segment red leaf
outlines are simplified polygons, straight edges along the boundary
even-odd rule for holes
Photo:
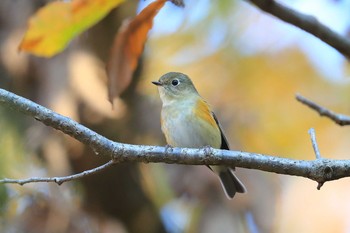
[[[166,0],[156,0],[143,9],[135,18],[126,20],[125,19],[116,36],[107,68],[107,72],[109,81],[108,85],[109,93],[109,100],[113,105],[113,99],[118,96],[128,87],[131,82],[133,73],[137,66],[139,57],[141,56],[147,37],[149,31],[153,25],[153,19],[161,8],[165,5]]]

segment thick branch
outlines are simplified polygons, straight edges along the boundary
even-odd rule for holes
[[[348,116],[341,114],[334,113],[334,112],[325,108],[298,94],[297,93],[296,98],[297,100],[302,103],[306,105],[320,114],[320,116],[324,116],[329,118],[341,126],[350,125],[350,116]]]
[[[329,45],[335,49],[349,59],[350,57],[350,40],[343,36],[333,31],[329,28],[318,21],[315,17],[298,12],[279,3],[274,0],[247,0],[262,10],[273,15],[278,18],[299,28],[313,35]]]
[[[146,162],[180,164],[205,165],[224,165],[240,167],[265,171],[288,175],[301,176],[314,180],[320,183],[341,178],[350,176],[350,160],[341,160],[319,159],[311,161],[297,160],[246,152],[236,151],[231,151],[208,148],[197,149],[179,148],[123,144],[112,141],[83,126],[69,118],[58,114],[50,110],[31,101],[2,89],[0,89],[0,105],[5,105],[31,116],[47,125],[73,137],[84,144],[92,147],[95,152],[99,154],[109,155],[116,162]]]

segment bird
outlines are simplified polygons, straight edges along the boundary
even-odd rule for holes
[[[210,108],[206,101],[201,97],[190,78],[185,74],[178,72],[170,72],[161,76],[158,81],[152,81],[153,84],[157,86],[162,103],[161,116],[161,128],[168,145],[173,147],[192,148],[200,148],[209,147],[220,149],[229,150],[229,145],[217,118]],[[208,166],[213,172],[217,174],[227,197],[231,199],[238,193],[246,193],[246,188],[234,173],[234,167],[220,166]]]

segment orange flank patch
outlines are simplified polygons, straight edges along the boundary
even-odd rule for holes
[[[195,115],[202,119],[202,120],[211,124],[212,126],[217,127],[218,127],[216,122],[212,114],[212,113],[209,108],[207,103],[204,100],[200,99],[197,102],[196,106],[194,112],[195,110]]]

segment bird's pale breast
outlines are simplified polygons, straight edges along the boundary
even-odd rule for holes
[[[210,146],[216,148],[220,148],[221,142],[221,136],[219,128],[215,121],[207,104],[202,99],[197,99],[192,101],[186,100],[179,103],[163,106],[162,113],[162,129],[168,144],[175,147],[200,148],[206,146]]]

